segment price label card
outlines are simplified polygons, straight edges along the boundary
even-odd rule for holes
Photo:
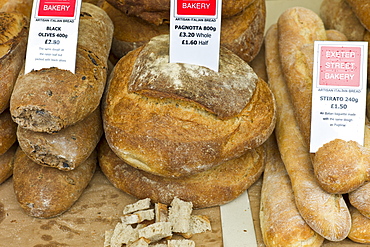
[[[34,0],[30,24],[25,66],[25,74],[33,70],[38,70],[44,68],[56,67],[60,69],[70,70],[73,74],[75,71],[75,65],[77,44],[79,19],[81,4],[82,0]]]
[[[170,36],[170,63],[188,63],[207,67],[217,72],[218,72],[219,62],[220,34],[222,0],[171,0]]]
[[[347,141],[352,140],[357,142],[362,146],[364,142],[364,133],[366,104],[367,82],[367,60],[368,46],[367,42],[361,42],[321,41],[316,41],[315,45],[312,100],[311,131],[310,152],[315,153],[322,146],[326,143],[338,138]]]

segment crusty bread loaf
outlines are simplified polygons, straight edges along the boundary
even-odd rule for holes
[[[337,30],[331,29],[330,30],[326,30],[326,34],[328,42],[329,41],[348,41],[347,37],[341,32]]]
[[[314,11],[301,7],[292,7],[283,12],[280,16],[278,20],[279,46],[279,52],[281,59],[281,65],[292,102],[295,115],[302,133],[307,144],[310,142],[310,137],[312,90],[312,81],[314,49],[314,41],[327,40],[325,29],[321,19]]]
[[[114,25],[114,31],[112,43],[112,48],[111,52],[118,58],[120,58],[127,54],[128,52],[137,48],[141,46],[147,42],[153,37],[163,34],[169,34],[169,24],[166,23],[161,25],[157,25],[149,23],[136,16],[129,16],[123,12],[109,4],[108,2],[104,2],[102,7],[107,13],[111,19]]]
[[[354,41],[358,41],[362,40],[364,35],[365,29],[358,19],[354,13],[352,9],[348,4],[346,0],[323,0],[320,6],[320,16],[324,24],[326,29],[332,29],[337,30],[341,32],[350,40]]]
[[[346,0],[346,1],[351,7],[353,11],[359,20],[366,29],[370,31],[370,19],[369,15],[370,7],[370,1],[368,0]]]
[[[30,19],[31,13],[33,2],[33,0],[16,0],[18,1],[10,0],[0,0],[0,12],[16,13],[21,14]]]
[[[19,145],[15,144],[13,146],[8,149],[5,153],[0,155],[0,184],[1,184],[7,180],[13,173],[13,166],[14,156],[18,146]]]
[[[223,18],[221,24],[221,36],[220,40],[221,44],[239,56],[244,60],[248,62],[252,61],[258,53],[262,45],[264,36],[266,16],[266,11],[265,0],[254,0],[252,4],[251,4],[241,12],[228,18]]]
[[[107,0],[111,5],[130,16],[135,16],[140,18],[150,23],[157,25],[161,25],[169,22],[170,18],[170,0]],[[223,18],[227,18],[235,15],[239,13],[250,5],[257,0],[241,0],[237,1],[229,0],[223,0],[221,9]]]
[[[91,155],[99,141],[103,133],[103,129],[100,111],[99,107],[84,119],[71,126],[64,129],[55,134],[51,134],[42,132],[35,132],[18,126],[17,131],[17,138],[19,145],[29,158],[40,165],[57,168],[57,169],[67,171],[75,169]]]
[[[264,167],[265,155],[265,151],[263,145],[257,148],[249,151],[242,157],[224,163],[217,167],[195,175],[181,178],[167,178],[147,173],[126,164],[112,151],[104,139],[99,143],[99,163],[102,170],[112,184],[127,193],[139,198],[151,198],[153,202],[159,202],[169,205],[175,196],[183,200],[192,202],[195,208],[199,208],[210,207],[224,204],[233,200],[243,193],[247,189],[261,176]]]
[[[361,214],[370,219],[370,182],[366,181],[364,184],[355,190],[349,193],[349,200],[350,204],[358,210]]]
[[[275,104],[273,96],[267,84],[255,74],[247,63],[225,48],[220,49],[220,69],[218,73],[205,67],[195,65],[176,63],[168,63],[168,35],[156,36],[146,45],[128,54],[117,63],[111,77],[102,105],[102,112],[105,135],[109,144],[115,153],[129,164],[140,169],[162,176],[173,177],[179,177],[197,173],[218,165],[227,160],[240,156],[248,150],[261,145],[271,133],[275,124]]]
[[[0,71],[2,72],[2,76],[0,80],[0,113],[9,107],[9,103],[13,88],[19,73],[24,63],[26,48],[28,33],[28,21],[26,17],[21,14],[15,13],[0,12]]]
[[[13,175],[14,191],[17,199],[21,207],[27,215],[38,218],[49,218],[57,216],[68,210],[78,199],[89,183],[94,173],[97,163],[97,159],[96,152],[93,152],[89,158],[82,164],[72,171],[63,171],[53,168],[41,166],[32,161],[19,147],[15,153]]]
[[[105,86],[107,74],[107,63],[113,31],[113,24],[105,12],[100,8],[94,5],[87,3],[83,3],[81,9],[80,24],[80,28],[76,58],[76,69],[75,74],[69,71],[56,68],[47,68],[20,75],[17,80],[10,102],[10,110],[14,121],[23,128],[38,132],[46,132],[51,133],[59,131],[82,120],[94,111],[99,105]]]
[[[275,131],[276,137],[282,160],[289,175],[294,193],[296,205],[302,217],[310,227],[326,239],[333,241],[339,241],[346,238],[351,226],[351,220],[348,208],[342,196],[328,193],[321,188],[318,183],[314,174],[308,146],[306,141],[301,132],[294,114],[293,106],[287,86],[284,79],[284,74],[281,65],[281,56],[279,50],[277,25],[269,28],[265,38],[266,64],[270,87],[276,97],[277,111],[277,118]]]
[[[288,246],[306,246],[308,247],[321,246],[324,240],[324,238],[310,228],[301,216],[295,204],[294,195],[290,180],[280,156],[275,137],[272,135],[266,142],[267,155],[261,192],[260,213],[260,226],[264,244],[269,247]]]
[[[0,155],[4,154],[16,141],[17,137],[16,136],[16,132],[17,126],[12,120],[9,110],[8,109],[6,110],[0,114]]]
[[[355,190],[359,187],[366,181],[370,180],[369,164],[370,160],[369,150],[370,146],[370,124],[368,120],[366,120],[364,135],[364,145],[362,146],[354,141],[345,141],[340,139],[336,139],[324,144],[323,146],[319,148],[315,154],[313,161],[314,170],[317,180],[321,187],[330,193],[337,193],[344,194]]]
[[[348,238],[355,242],[360,243],[365,243],[369,244],[370,242],[370,219],[359,212],[355,207],[351,206],[349,208],[351,213],[352,221],[352,225],[351,230],[349,233]]]

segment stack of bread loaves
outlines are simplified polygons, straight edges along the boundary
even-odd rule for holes
[[[169,34],[170,0],[163,0],[159,1],[149,0],[132,1],[114,0],[106,0],[102,7],[108,14],[111,18],[115,26],[114,35],[112,46],[112,53],[115,57],[120,58],[130,51],[142,45],[147,42],[153,37],[163,34]],[[252,61],[259,51],[262,45],[263,38],[265,27],[266,11],[265,0],[244,0],[240,1],[226,0],[222,0],[221,44],[248,62]]]
[[[2,74],[0,81],[0,166],[0,184],[12,175],[13,169],[13,158],[16,147],[17,149],[16,136],[16,124],[12,121],[9,109],[9,104],[12,91],[17,77],[23,65],[25,55],[28,33],[29,18],[32,2],[31,0],[27,0],[23,1],[0,1],[0,70]]]
[[[367,32],[360,20],[354,13],[356,9],[353,4],[368,12],[369,1],[323,0],[320,16],[307,8],[297,7],[288,9],[281,14],[277,22],[268,29],[265,38],[265,56],[268,81],[276,99],[277,109],[277,118],[275,134],[280,157],[273,152],[275,148],[270,140],[269,145],[269,154],[264,175],[261,195],[260,222],[264,242],[268,246],[321,246],[323,238],[332,241],[340,241],[347,238],[360,243],[370,243],[370,224],[369,171],[370,124],[365,123],[365,143],[362,147],[357,142],[337,139],[324,145],[314,154],[309,153],[310,135],[311,103],[314,41],[325,40],[363,40]],[[285,197],[272,198],[278,188],[285,193],[295,195],[292,199]],[[286,182],[286,173],[289,177],[290,185]],[[273,186],[274,181],[280,181],[278,186]],[[290,238],[293,232],[297,238]],[[285,167],[279,167],[282,162]],[[284,207],[284,211],[277,210]]]
[[[168,203],[176,196],[187,201],[191,201],[196,208],[223,204],[234,199],[249,187],[263,171],[265,153],[263,144],[273,131],[275,124],[275,103],[273,95],[265,81],[260,78],[246,62],[225,47],[220,48],[220,67],[218,72],[196,65],[168,62],[169,52],[169,35],[161,35],[153,38],[145,45],[129,53],[119,60],[112,72],[102,103],[102,113],[106,142],[101,142],[99,160],[103,171],[111,182],[117,187],[139,198],[150,198],[156,202]]]
[[[26,74],[21,71],[16,81],[10,100],[10,113],[13,120],[17,125],[17,137],[19,146],[14,158],[14,169],[13,176],[14,188],[18,201],[26,213],[35,217],[46,218],[58,215],[67,210],[79,197],[91,179],[97,165],[97,155],[95,148],[103,133],[100,109],[100,101],[106,84],[107,74],[107,64],[113,33],[113,24],[104,10],[90,3],[83,3],[81,9],[76,59],[76,73],[52,67],[39,70],[34,70]]]

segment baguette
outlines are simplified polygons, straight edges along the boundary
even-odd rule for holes
[[[279,51],[281,59],[281,66],[287,86],[289,94],[292,100],[293,109],[301,132],[304,138],[306,145],[310,143],[311,106],[312,98],[312,81],[313,65],[314,41],[323,40],[327,40],[325,29],[322,21],[318,15],[311,10],[301,7],[292,7],[283,12],[278,19]]]
[[[278,35],[277,24],[268,29],[265,39],[266,63],[270,86],[276,98],[277,108],[277,119],[275,131],[276,137],[282,160],[284,163],[288,174],[290,178],[295,198],[296,205],[302,217],[311,228],[326,239],[333,241],[340,241],[347,237],[351,226],[351,220],[348,208],[344,200],[341,195],[329,194],[321,188],[316,180],[307,143],[300,131],[289,96],[288,90],[286,85],[284,79],[279,56]]]
[[[310,228],[301,216],[295,204],[294,196],[290,180],[280,156],[275,137],[271,136],[267,141],[266,149],[267,153],[266,163],[264,172],[261,192],[260,213],[260,226],[264,244],[268,247],[301,246],[313,247],[322,245],[324,238]]]
[[[37,218],[48,218],[55,217],[62,214],[69,209],[78,199],[89,183],[94,173],[97,163],[96,152],[93,152],[87,160],[77,168],[71,171],[63,171],[53,168],[41,166],[32,161],[19,147],[15,153],[13,175],[14,191],[18,202],[25,213],[30,216]]]
[[[75,169],[77,167],[88,158],[95,149],[103,133],[103,129],[99,106],[97,109],[84,119],[71,126],[64,129],[55,134],[51,134],[42,132],[35,132],[18,126],[17,131],[17,137],[19,145],[29,158],[40,165],[51,167],[67,171]]]
[[[100,8],[92,4],[87,3],[83,3],[81,9],[78,41],[76,59],[76,69],[75,74],[69,71],[56,68],[47,68],[30,72],[26,74],[21,73],[17,80],[15,87],[10,100],[10,110],[13,120],[21,127],[37,132],[43,132],[52,133],[57,132],[80,121],[85,118],[95,110],[99,105],[105,87],[107,74],[107,63],[113,31],[113,25],[107,14]]]

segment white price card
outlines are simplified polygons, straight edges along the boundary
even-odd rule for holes
[[[367,79],[367,72],[368,42],[349,41],[345,42],[339,41],[315,41],[314,65],[312,91],[311,139],[310,144],[310,152],[314,153],[323,145],[335,139],[341,139],[347,141],[351,140],[363,145],[364,141],[364,134],[366,103]]]
[[[75,65],[77,44],[79,19],[81,4],[82,0],[34,0],[30,24],[25,66],[25,74],[33,70],[38,70],[44,68],[56,67],[60,69],[70,70],[73,74],[75,71]]]
[[[221,25],[221,16],[222,0],[171,0],[170,35],[170,63],[185,63],[198,65],[207,67],[217,72],[219,68],[220,29]]]

